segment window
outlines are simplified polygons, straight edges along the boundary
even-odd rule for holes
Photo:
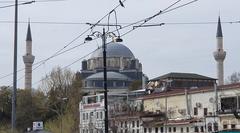
[[[200,128],[201,133],[202,132],[204,132],[204,127],[202,125]]]
[[[214,125],[214,131],[218,131],[218,123],[215,122]]]
[[[139,121],[137,121],[137,127],[139,127]]]
[[[83,120],[85,120],[85,113],[83,113]]]
[[[156,127],[155,129],[155,133],[158,133],[158,128]]]
[[[96,103],[97,99],[97,97],[95,96],[91,97],[88,97],[87,101],[88,99],[87,103],[89,104],[94,103]]]
[[[197,126],[195,127],[194,128],[194,132],[199,132],[199,128]]]
[[[100,112],[100,119],[103,119],[103,114],[104,113]]]
[[[121,127],[123,127],[123,122],[121,122]]]
[[[86,120],[88,120],[88,113],[86,113]]]
[[[133,128],[132,133],[135,133],[135,130]]]
[[[205,117],[208,113],[208,108],[204,108],[204,115]]]
[[[147,133],[147,128],[144,128],[144,133]]]
[[[125,127],[127,127],[127,121],[125,121]]]
[[[223,129],[227,129],[227,125],[223,125]]]
[[[132,127],[135,127],[135,121],[132,121]]]
[[[93,112],[90,112],[90,117],[93,116]]]
[[[161,133],[163,133],[164,129],[165,128],[161,127],[160,130]]]
[[[227,112],[230,111],[231,113],[232,110],[237,108],[237,97],[229,97],[225,98],[221,98],[221,109],[223,112]]]
[[[104,96],[102,94],[100,97],[100,102],[103,102],[104,100]]]
[[[139,133],[139,129],[137,129],[137,133]]]
[[[176,132],[176,127],[173,127],[173,132]]]
[[[125,133],[128,133],[127,129],[125,129]]]
[[[186,132],[189,132],[189,127],[186,127]]]
[[[183,128],[181,128],[181,133],[183,133]]]
[[[170,128],[169,126],[168,131],[171,132],[171,127]]]
[[[235,129],[236,127],[236,125],[235,124],[231,124],[231,129]]]
[[[85,129],[84,130],[83,128],[82,133],[85,133]]]
[[[123,133],[123,130],[121,128],[120,133]]]
[[[208,132],[211,132],[212,130],[212,123],[208,123]]]
[[[194,107],[194,115],[198,115],[198,108],[196,107]]]
[[[99,112],[96,112],[97,117],[96,115],[97,119],[100,117],[99,116]]]
[[[149,133],[151,133],[152,132],[152,128],[150,128],[148,129]]]

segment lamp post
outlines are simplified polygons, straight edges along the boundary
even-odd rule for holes
[[[87,36],[89,37],[85,38],[85,41],[91,41],[92,39],[92,37],[91,36],[101,37],[102,41],[103,57],[103,70],[104,82],[103,80],[104,86],[104,106],[105,112],[104,110],[105,118],[104,122],[105,130],[104,128],[105,132],[106,133],[108,133],[108,103],[107,105],[108,101],[107,94],[108,93],[107,84],[107,73],[106,56],[106,40],[108,36],[110,37],[117,37],[117,38],[114,40],[117,42],[122,42],[122,40],[119,35],[118,37],[117,36],[112,32],[107,32],[106,34],[105,29],[106,28],[103,28],[103,32],[102,33],[97,31],[93,32],[93,34]]]

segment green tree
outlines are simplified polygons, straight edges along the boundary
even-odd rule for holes
[[[0,131],[6,130],[10,128],[11,116],[11,91],[10,87],[5,86],[1,86],[3,87],[0,87]]]
[[[24,131],[25,130],[29,127],[32,127],[32,122],[35,121],[43,121],[46,119],[45,115],[47,112],[47,110],[43,110],[42,108],[45,108],[45,102],[46,97],[43,92],[42,92],[38,90],[23,89],[18,89],[17,92],[17,107],[16,111],[17,121],[17,127],[20,131]]]

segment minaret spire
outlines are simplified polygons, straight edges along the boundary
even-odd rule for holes
[[[222,31],[221,22],[220,16],[218,17],[218,21],[217,32],[216,37],[223,37]]]
[[[224,62],[226,55],[226,51],[224,51],[223,46],[223,35],[222,33],[221,20],[219,15],[218,19],[217,32],[216,36],[217,42],[217,48],[215,52],[213,53],[214,55],[214,57],[217,63],[217,71],[218,85],[223,85],[224,83]]]
[[[28,26],[27,33],[26,41],[32,41],[31,30],[30,26],[30,22],[28,22]]]
[[[32,38],[31,33],[30,22],[29,20],[28,25],[26,40],[26,53],[23,57],[23,59],[25,66],[25,89],[32,89],[32,65],[34,61],[35,57],[35,56],[32,55]]]

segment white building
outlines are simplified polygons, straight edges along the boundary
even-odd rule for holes
[[[162,112],[167,114],[167,120],[151,121],[143,121],[144,133],[152,133],[154,130],[154,133],[187,133],[185,132],[193,133],[197,133],[202,132],[207,133],[211,133],[215,131],[228,130],[233,130],[240,129],[240,116],[238,115],[240,102],[240,84],[232,84],[230,85],[218,86],[216,92],[214,87],[206,88],[190,89],[186,91],[182,90],[174,90],[155,94],[151,94],[142,98],[144,106],[144,111],[149,112]]]
[[[89,96],[84,96],[82,101],[81,101],[79,105],[80,117],[80,123],[79,127],[80,129],[80,133],[103,133],[104,129],[104,99],[103,95],[93,95]]]
[[[108,96],[108,114],[109,132],[116,133],[132,133],[132,132],[136,133],[140,133],[142,123],[139,118],[140,114],[138,115],[132,112],[138,112],[138,113],[142,110],[141,105],[140,103],[139,103],[135,100],[136,98],[145,94],[144,90],[140,91],[134,91],[127,93],[109,93]],[[104,120],[105,116],[104,101],[104,95],[102,94],[98,94],[94,95],[84,96],[82,100],[79,105],[80,118],[80,122],[79,126],[80,130],[80,133],[103,133],[104,131]]]

